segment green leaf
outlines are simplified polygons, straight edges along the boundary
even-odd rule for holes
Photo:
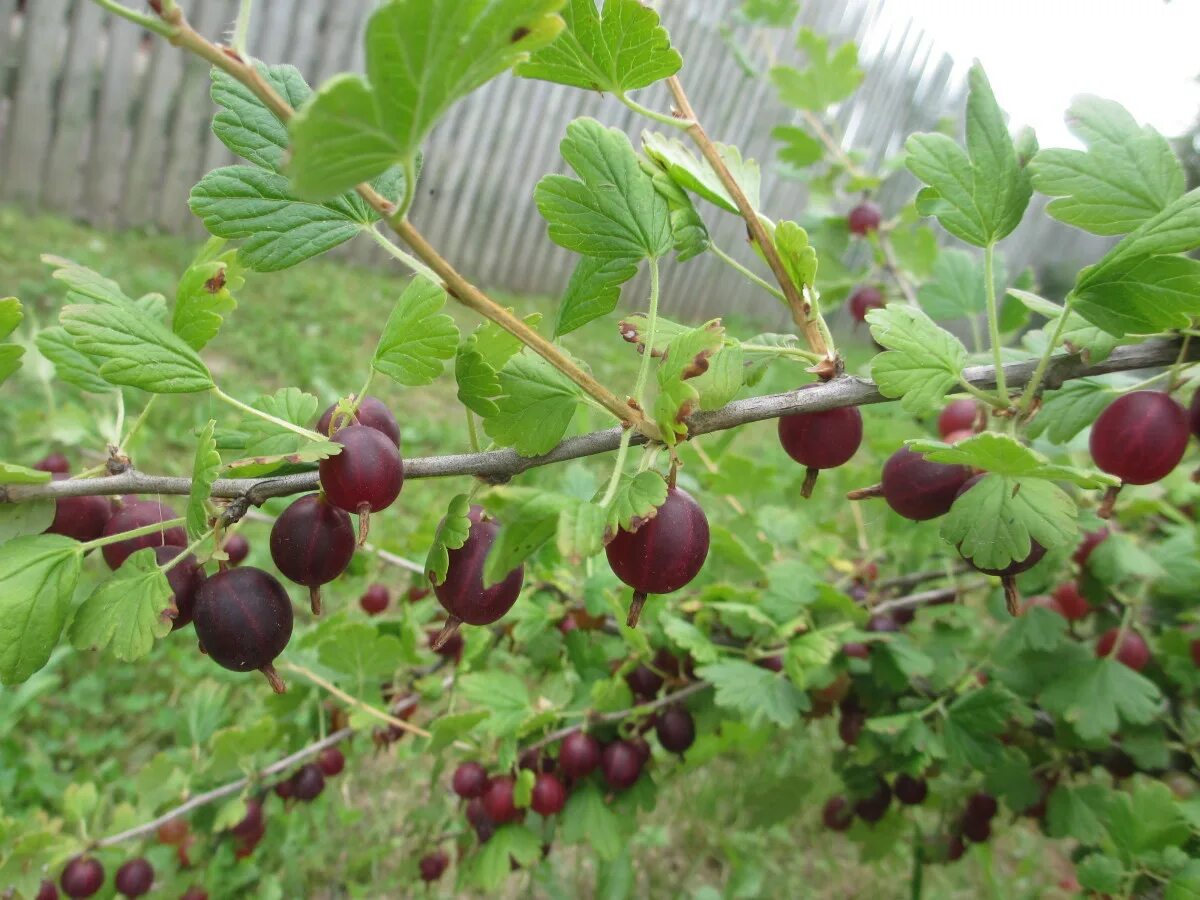
[[[181,278],[177,288],[171,329],[195,350],[199,351],[216,336],[226,315],[236,309],[237,303],[231,291],[240,288],[245,281],[239,273],[236,251],[230,251],[215,259],[201,259],[193,262]]]
[[[371,625],[361,622],[347,622],[334,630],[328,639],[321,642],[318,651],[321,664],[351,678],[351,683],[360,685],[370,680],[391,677],[399,666],[404,664],[404,648],[399,638],[390,634],[382,634]]]
[[[710,367],[710,358],[723,346],[724,330],[718,318],[703,325],[681,333],[671,340],[657,369],[658,392],[654,405],[654,415],[668,444],[673,445],[678,436],[688,434],[684,420],[696,409],[700,391],[689,381],[704,374]]]
[[[379,340],[372,363],[374,369],[407,386],[422,386],[432,383],[443,370],[443,361],[454,357],[459,338],[457,327],[450,316],[440,312],[445,304],[446,296],[444,288],[423,278],[417,277],[411,280],[391,312]]]
[[[1033,192],[1029,172],[1021,166],[1016,149],[982,68],[977,63],[969,73],[970,90],[967,105],[966,150],[943,134],[915,134],[906,141],[906,165],[913,174],[928,186],[919,193],[916,207],[923,216],[935,216],[947,231],[964,241],[984,248],[1009,234],[1021,220]]]
[[[1172,875],[1165,889],[1164,900],[1200,900],[1200,860],[1191,859],[1182,869]]]
[[[102,377],[97,363],[77,349],[74,341],[64,328],[58,325],[38,331],[36,343],[39,352],[54,365],[57,378],[88,393],[103,394],[113,392],[116,388]]]
[[[1073,311],[1068,313],[1068,318],[1060,336],[1061,342],[1075,352],[1080,352],[1089,362],[1102,362],[1121,341],[1102,329],[1090,323],[1077,313]],[[1047,343],[1057,328],[1057,324],[1064,311],[1063,307],[1031,292],[1012,288],[1007,292],[1029,309],[1048,318],[1040,332]]]
[[[632,259],[585,256],[578,261],[568,284],[566,292],[559,306],[557,321],[555,328],[555,337],[560,337],[596,319],[601,318],[613,312],[618,304],[622,285],[634,277],[637,272],[637,261]]]
[[[564,510],[578,502],[572,498],[531,488],[505,487],[495,488],[485,499],[485,506],[500,522],[499,532],[487,556],[483,571],[483,586],[489,587],[503,580],[535,553],[558,533],[560,516]]]
[[[41,484],[48,483],[52,478],[51,473],[26,467],[20,465],[0,462],[0,484]]]
[[[1109,793],[1102,786],[1093,784],[1074,787],[1059,784],[1048,798],[1046,823],[1049,835],[1056,838],[1072,838],[1086,844],[1098,844],[1105,834],[1103,819],[1106,815],[1105,804]]]
[[[456,741],[468,734],[481,722],[491,714],[488,710],[475,710],[469,712],[454,714],[441,715],[431,723],[429,727],[432,737],[428,750],[432,754],[436,754],[450,746]]]
[[[604,0],[603,14],[598,12],[595,0],[570,0],[561,12],[567,28],[554,41],[517,66],[514,73],[520,76],[544,80],[588,90],[618,94],[648,86],[677,72],[682,67],[682,58],[671,46],[669,36],[662,26],[657,13],[637,0]]]
[[[7,685],[23,682],[46,664],[62,630],[80,572],[81,560],[77,542],[59,535],[39,535],[17,538],[0,545],[0,682]]]
[[[481,722],[481,729],[495,736],[514,734],[525,718],[532,710],[532,700],[524,683],[515,675],[500,671],[489,671],[466,674],[458,679],[458,690],[468,703],[489,710],[490,716]]]
[[[1074,99],[1067,113],[1067,122],[1072,132],[1088,146],[1087,152],[1069,149],[1044,149],[1029,164],[1035,189],[1054,198],[1046,207],[1047,213],[1061,221],[1100,235],[1118,235],[1130,232],[1183,194],[1186,186],[1183,169],[1167,141],[1150,126],[1141,127],[1119,103],[1086,95]]]
[[[725,660],[701,667],[696,671],[699,677],[712,683],[715,689],[715,701],[718,706],[733,710],[746,717],[753,723],[766,719],[783,728],[790,728],[796,721],[805,698],[788,680],[770,671],[741,660]]]
[[[1135,671],[1111,658],[1098,658],[1062,671],[1056,679],[1041,691],[1040,701],[1048,711],[1059,715],[1071,724],[1083,740],[1095,740],[1116,732],[1122,721],[1138,724],[1150,722],[1159,711],[1161,695],[1156,685]]]
[[[1121,893],[1125,882],[1125,872],[1119,860],[1099,852],[1093,852],[1084,857],[1076,866],[1075,871],[1081,887],[1100,894],[1117,895]]]
[[[209,420],[200,433],[193,465],[192,482],[189,500],[186,512],[188,537],[192,541],[197,540],[208,531],[208,518],[207,503],[211,494],[212,486],[220,471],[222,459],[216,449],[216,443],[213,436],[216,425],[215,420]]]
[[[14,344],[0,344],[0,384],[19,369],[26,347]]]
[[[56,513],[56,502],[50,498],[16,503],[0,503],[0,544],[21,536],[42,534],[52,524]]]
[[[640,157],[639,163],[652,179],[656,190],[667,202],[674,248],[678,262],[684,262],[706,251],[711,244],[707,227],[686,191],[671,178],[669,174],[651,159]]]
[[[1028,433],[1032,440],[1044,436],[1054,444],[1065,444],[1094,422],[1114,397],[1112,386],[1096,379],[1085,378],[1068,382],[1061,389],[1044,394],[1041,409],[1029,425]]]
[[[950,763],[967,769],[987,771],[1001,763],[1004,748],[998,737],[1006,730],[1015,706],[1015,697],[994,685],[962,695],[948,707],[943,727],[943,737]]]
[[[960,554],[980,569],[1005,569],[1011,562],[1025,560],[1030,554],[1035,540],[1049,550],[1072,543],[1077,535],[1077,508],[1068,494],[1054,483],[1036,478],[1019,478],[989,473],[967,491],[957,498],[942,523],[941,532],[943,538],[958,548]]]
[[[477,0],[392,0],[375,10],[366,24],[366,78],[341,74],[325,84],[298,112],[291,123],[292,157],[288,167],[297,196],[318,200],[335,195],[385,172],[392,164],[413,162],[428,131],[458,100],[554,40],[564,25],[556,14],[564,0],[492,0],[484,5]]]
[[[687,145],[677,138],[668,138],[653,132],[645,131],[642,138],[644,152],[683,189],[695,193],[728,212],[739,215],[739,210],[708,161],[695,156]],[[751,159],[743,160],[739,149],[735,146],[716,143],[715,146],[737,184],[755,209],[759,208],[761,175],[757,162]]]
[[[1094,275],[1094,270],[1105,266],[1104,260],[1091,270],[1084,270],[1076,287],[1074,308],[1080,316],[1116,337],[1132,334],[1147,334],[1187,326],[1193,316],[1200,313],[1200,261],[1178,256],[1151,256],[1126,267],[1108,266],[1103,275]],[[1200,246],[1200,231],[1196,243]]]
[[[726,344],[710,358],[708,370],[691,380],[691,385],[699,394],[699,406],[701,410],[708,411],[719,409],[734,399],[745,382],[745,372],[744,355],[740,344]]]
[[[110,383],[138,388],[154,393],[193,393],[211,390],[215,386],[207,367],[193,349],[159,322],[129,307],[96,305],[69,305],[61,311],[60,321],[80,352],[100,361],[99,374]]]
[[[666,501],[667,487],[665,480],[656,472],[647,470],[631,476],[623,475],[608,510],[608,528],[611,533],[619,529],[629,530],[635,522],[653,516],[658,508]]]
[[[1083,488],[1098,489],[1115,486],[1116,482],[1112,476],[1093,470],[1083,470],[1052,464],[1043,456],[1010,436],[994,432],[984,432],[952,445],[930,440],[909,441],[910,449],[922,453],[935,462],[964,465],[1000,475],[1070,481]]]
[[[630,260],[663,257],[673,246],[667,202],[655,188],[653,180],[642,168],[627,136],[617,129],[607,128],[592,118],[579,118],[570,123],[560,147],[562,155],[579,177],[575,179],[560,174],[542,177],[535,190],[535,201],[541,214],[549,224],[548,235],[557,244],[582,255],[606,259]]]
[[[566,505],[560,513],[557,525],[557,549],[564,560],[577,564],[597,554],[603,549],[607,523],[607,511],[595,503],[577,500]]]
[[[425,562],[425,572],[436,586],[444,583],[449,562],[448,557],[449,550],[459,549],[465,544],[472,524],[468,516],[471,504],[467,494],[459,494],[452,498],[446,514],[439,524]]]
[[[792,24],[800,10],[800,0],[744,0],[740,12],[741,16],[750,22],[769,27],[786,28]]]
[[[1017,653],[1027,650],[1047,652],[1055,650],[1062,641],[1066,630],[1066,621],[1062,616],[1041,607],[1034,606],[1024,611],[1021,616],[1014,619],[1003,639],[1005,647]]]
[[[715,662],[718,657],[718,649],[701,630],[691,623],[670,613],[663,612],[659,617],[658,623],[673,644],[689,653],[697,663],[704,664]]]
[[[262,168],[281,174],[289,143],[287,127],[248,87],[230,75],[214,67],[211,71],[211,99],[220,108],[212,121],[212,131],[234,154]],[[258,62],[255,67],[260,76],[294,109],[300,108],[313,93],[297,67],[289,65],[266,65]]]
[[[140,659],[152,649],[155,639],[170,633],[175,612],[172,590],[163,571],[158,565],[153,549],[145,548],[133,554],[119,569],[98,585],[77,610],[70,631],[71,644],[78,650],[99,650],[110,646],[117,659],[128,662]]]
[[[493,895],[512,876],[512,864],[515,860],[518,866],[530,866],[541,858],[542,839],[527,827],[513,824],[499,827],[487,842],[470,858],[466,867],[471,883],[485,892]]]
[[[116,282],[70,260],[50,254],[43,254],[41,258],[43,262],[56,267],[52,274],[53,278],[63,282],[68,288],[67,298],[69,302],[76,303],[92,302],[108,305],[126,306],[135,303],[121,289]]]
[[[830,55],[828,39],[807,28],[802,28],[797,35],[796,46],[808,57],[808,66],[803,70],[782,66],[773,67],[769,74],[782,102],[797,109],[821,113],[830,106],[847,98],[857,89],[864,76],[863,70],[859,68],[857,46],[851,42],[844,43]]]
[[[470,410],[484,418],[493,417],[499,415],[499,409],[495,401],[501,392],[498,372],[488,364],[480,353],[469,342],[459,347],[455,359],[455,376],[458,387],[457,395],[460,402]]]
[[[1149,860],[1167,848],[1182,846],[1189,840],[1191,830],[1175,796],[1167,785],[1158,781],[1140,781],[1135,784],[1130,792],[1112,792],[1108,795],[1106,826],[1112,841],[1124,853],[1136,859]]]
[[[807,232],[793,221],[782,221],[776,227],[774,238],[778,252],[797,290],[814,287],[818,263],[816,251],[810,244]]]
[[[625,846],[620,819],[605,802],[603,794],[594,784],[585,783],[570,793],[566,806],[559,817],[560,837],[565,844],[585,844],[603,860],[615,859]]]
[[[790,125],[778,125],[772,131],[770,137],[785,144],[777,150],[778,159],[785,164],[798,168],[806,168],[820,161],[824,155],[824,147],[820,141],[812,136],[802,127]]]
[[[947,393],[957,383],[968,358],[967,350],[954,335],[938,326],[924,313],[915,307],[897,304],[868,312],[867,318],[873,338],[888,350],[872,360],[872,375],[884,397],[901,398],[902,407],[913,414],[925,414],[941,408]]]
[[[920,306],[934,319],[943,320],[967,317],[983,313],[986,308],[985,280],[982,262],[964,250],[948,249],[939,253],[933,268],[932,278],[920,286],[918,295]]]
[[[99,800],[98,792],[94,783],[90,781],[82,784],[75,783],[69,784],[63,792],[62,803],[62,809],[64,818],[73,823],[77,823],[86,827],[88,821],[97,808]]]
[[[310,456],[317,449],[321,453],[313,459],[323,458],[329,454],[326,446],[317,444],[289,429],[257,416],[243,419],[242,429],[245,433],[245,443],[240,449],[248,458],[278,457],[299,454]],[[294,387],[280,389],[273,394],[258,397],[249,405],[274,417],[299,426],[306,426],[316,415],[319,399]]]
[[[533,456],[546,453],[560,442],[574,416],[579,400],[579,391],[575,384],[545,360],[528,350],[513,357],[499,372],[501,395],[496,399],[497,414],[484,419],[484,428],[487,434],[501,446],[512,447],[523,456]]]
[[[22,307],[20,301],[14,295],[0,300],[0,340],[8,338],[23,319]]]

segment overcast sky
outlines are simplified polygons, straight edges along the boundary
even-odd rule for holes
[[[883,0],[881,17],[863,43],[866,54],[889,30],[900,26],[910,17],[917,21],[937,44],[967,68],[974,57],[982,61],[1000,103],[1016,126],[1029,125],[1036,129],[1041,146],[1078,145],[1063,125],[1063,115],[1073,95],[1089,93],[1116,100],[1126,106],[1139,121],[1149,123],[1169,136],[1181,133],[1195,120],[1200,107],[1200,0],[1004,0]]]

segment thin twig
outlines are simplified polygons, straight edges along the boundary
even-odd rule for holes
[[[300,675],[345,703],[380,721],[399,729],[428,739],[432,736],[430,732],[395,716],[384,712],[342,690],[332,683],[303,666],[293,663],[283,663],[282,669]]]

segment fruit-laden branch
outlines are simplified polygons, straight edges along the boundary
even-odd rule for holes
[[[694,413],[686,422],[692,437],[792,414],[888,402],[872,381],[851,376],[844,376],[806,389],[740,400],[714,411]],[[525,458],[511,450],[407,459],[404,463],[405,479],[470,475],[501,483],[529,469],[617,450],[624,430],[616,427],[566,439],[547,454]],[[137,494],[189,495],[192,485],[189,478],[148,475],[132,469],[119,475],[86,479],[69,479],[41,484],[0,486],[0,502],[17,502],[50,497]],[[1118,348],[1102,363],[1088,363],[1077,354],[1060,354],[1051,358],[1043,384],[1048,390],[1077,378],[1170,365],[1180,356],[1181,341],[1160,339]],[[256,479],[219,479],[213,484],[212,497],[258,504],[268,499],[315,490],[319,481],[316,471]],[[1039,360],[1031,359],[1003,366],[1010,389],[1021,389],[1034,374]],[[963,371],[966,382],[981,389],[993,389],[997,383],[993,366],[975,366]],[[1200,341],[1188,348],[1188,359],[1200,359]],[[633,443],[646,443],[645,435],[634,435]]]

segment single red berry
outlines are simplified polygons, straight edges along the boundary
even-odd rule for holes
[[[959,399],[951,402],[940,413],[937,423],[939,433],[945,441],[948,436],[960,431],[973,431],[977,421],[980,407],[974,399]]]
[[[961,835],[955,834],[946,838],[945,849],[945,857],[947,862],[955,862],[962,858],[966,851],[966,846]]]
[[[869,658],[870,654],[870,649],[865,643],[857,642],[848,642],[841,647],[842,653],[846,657],[864,660]]]
[[[70,473],[70,463],[64,454],[57,452],[53,452],[42,459],[33,466],[34,469],[41,471],[64,475]]]
[[[469,799],[481,797],[488,786],[488,776],[484,767],[477,762],[470,761],[460,764],[454,772],[452,783],[453,790],[460,798]]]
[[[830,798],[825,804],[822,811],[822,820],[825,827],[830,830],[837,832],[843,832],[849,829],[853,822],[854,816],[854,810],[845,796],[837,795]]]
[[[1167,394],[1155,391],[1137,391],[1120,397],[1106,408],[1093,425],[1089,444],[1093,459],[1100,469],[1119,478],[1126,483],[1140,485],[1160,481],[1177,466],[1186,451],[1189,433],[1187,412]]]
[[[415,603],[425,598],[431,593],[430,587],[411,586],[406,593],[406,597],[409,603]]]
[[[867,715],[859,710],[843,710],[839,718],[838,729],[839,736],[845,745],[850,746],[856,746],[866,722]]]
[[[703,510],[689,494],[678,488],[669,488],[666,499],[653,518],[643,521],[633,530],[620,529],[606,547],[606,554],[612,571],[636,592],[627,623],[632,627],[636,626],[645,595],[670,593],[690,583],[703,567],[709,548],[709,526]]]
[[[877,783],[876,789],[869,795],[857,801],[854,807],[855,814],[872,825],[882,819],[891,803],[892,795],[891,787],[881,777]]]
[[[242,567],[221,572],[203,582],[196,592],[194,607],[194,625],[202,647],[207,654],[222,667],[235,671],[262,670],[277,692],[282,692],[283,686],[271,664],[287,645],[292,633],[293,613],[290,600],[284,587],[270,574],[252,567]]]
[[[653,699],[664,684],[664,678],[645,664],[639,664],[625,676],[625,681],[635,696],[642,699]]]
[[[291,776],[276,782],[273,788],[274,793],[281,799],[288,800],[294,796],[294,783]]]
[[[154,882],[154,869],[146,859],[139,857],[128,861],[119,868],[115,876],[114,883],[117,891],[127,897],[132,898],[139,897],[149,892]]]
[[[178,613],[172,623],[172,631],[177,630],[191,623],[193,618],[195,598],[197,592],[206,579],[206,574],[193,554],[188,554],[184,560],[174,565],[166,574],[176,608]],[[183,547],[163,546],[153,549],[159,567],[168,564],[185,551]]]
[[[317,758],[317,764],[323,774],[327,777],[334,777],[341,773],[345,766],[345,757],[341,750],[335,747],[328,747],[321,751]]]
[[[896,797],[903,805],[918,805],[924,802],[928,793],[928,785],[925,779],[911,776],[905,773],[898,776],[895,780],[893,786],[893,791]]]
[[[900,626],[896,619],[891,615],[887,613],[879,613],[872,616],[868,621],[866,628],[867,631],[873,633],[895,633],[900,630]]]
[[[460,660],[464,649],[465,643],[463,636],[460,631],[454,630],[447,638],[438,642],[442,629],[433,629],[428,632],[428,638],[430,646],[437,654],[447,659]]]
[[[113,515],[113,509],[110,498],[99,496],[59,497],[55,502],[55,517],[45,533],[65,536],[81,542],[87,542],[103,536],[106,527]],[[52,480],[59,481],[67,477],[62,474],[55,474]]]
[[[477,829],[482,825],[489,825],[493,824],[487,812],[482,796],[471,799],[466,806],[466,816],[470,824]]]
[[[485,517],[482,507],[473,506],[469,513],[471,524],[467,539],[461,548],[449,550],[446,580],[433,588],[438,601],[449,615],[449,619],[438,640],[448,640],[460,623],[475,625],[487,625],[499,620],[509,611],[518,598],[523,583],[524,567],[519,566],[511,571],[500,582],[484,588],[483,573],[487,556],[499,532],[499,527],[495,521]]]
[[[421,878],[426,884],[439,880],[449,865],[449,857],[444,851],[438,850],[422,857],[418,864]]]
[[[1067,582],[1055,590],[1054,596],[1065,618],[1071,621],[1078,621],[1087,617],[1093,609],[1087,599],[1083,596],[1075,582]]]
[[[293,781],[293,794],[299,801],[310,802],[316,799],[323,791],[325,784],[325,776],[320,765],[310,763],[303,766],[296,772]]]
[[[835,705],[840,703],[848,694],[851,687],[851,681],[849,675],[844,672],[839,672],[829,684],[823,687],[812,689],[811,694],[814,699],[822,704]]]
[[[655,718],[655,732],[662,747],[671,753],[683,754],[695,741],[695,722],[690,712],[679,706],[671,706],[659,712]]]
[[[108,537],[164,522],[177,518],[175,512],[161,503],[153,501],[132,500],[128,502],[109,519],[103,531],[103,536]],[[186,530],[181,526],[173,526],[159,531],[107,545],[102,548],[102,554],[110,569],[115,570],[133,553],[143,548],[162,546],[187,546]]]
[[[975,843],[983,843],[989,841],[991,834],[991,823],[989,819],[979,819],[967,817],[962,824],[962,830],[964,835],[970,840]]]
[[[601,756],[601,770],[608,785],[617,790],[623,790],[632,786],[640,776],[644,763],[638,748],[628,741],[617,740],[604,747]]]
[[[235,857],[238,859],[244,859],[251,855],[264,837],[266,829],[265,822],[260,822],[256,829],[246,834],[235,837]]]
[[[71,898],[88,898],[97,893],[103,884],[105,876],[104,868],[97,859],[90,857],[75,857],[68,862],[61,873],[60,885],[64,893]]]
[[[1022,613],[1025,613],[1036,606],[1047,610],[1066,619],[1067,617],[1066,613],[1056,598],[1050,595],[1039,595],[1029,598],[1025,601],[1022,607]]]
[[[192,885],[181,896],[180,900],[209,900],[208,892],[202,886]]]
[[[360,599],[360,607],[369,615],[377,615],[383,613],[387,608],[390,602],[390,596],[386,587],[381,584],[371,584],[365,591]]]
[[[520,817],[520,810],[515,806],[514,793],[514,780],[509,776],[499,776],[491,780],[482,797],[484,811],[492,822],[498,825],[504,824],[514,821]]]
[[[566,802],[567,792],[561,781],[553,774],[542,772],[537,775],[532,791],[531,808],[541,816],[548,816],[556,814],[561,811]]]
[[[179,818],[169,820],[159,826],[156,832],[156,836],[159,843],[175,846],[185,842],[189,833],[189,827],[185,819]]]
[[[1193,639],[1189,645],[1191,655],[1194,665],[1198,668],[1200,668],[1200,639]]]
[[[878,206],[868,201],[864,201],[851,209],[847,217],[847,224],[852,233],[859,236],[864,236],[870,232],[877,230],[882,220],[882,212]]]
[[[1189,407],[1189,426],[1192,434],[1200,440],[1200,390],[1197,390],[1193,396],[1192,400]]]
[[[971,819],[989,821],[996,816],[999,810],[998,803],[995,797],[985,792],[980,791],[972,794],[967,803],[965,817]]]
[[[861,443],[863,432],[862,415],[856,407],[847,407],[816,412],[785,415],[778,419],[778,435],[783,448],[793,460],[806,467],[806,478],[800,494],[806,498],[810,496],[819,471],[838,467],[850,460],[857,451]]]
[[[902,447],[893,454],[884,465],[882,476],[882,492],[887,503],[898,514],[911,520],[920,521],[936,518],[948,512],[962,487],[971,476],[971,470],[965,466],[944,464],[930,461],[906,447]]]
[[[959,430],[950,433],[943,438],[944,443],[953,445],[975,436],[976,433],[972,430]]]
[[[885,307],[885,300],[881,291],[874,286],[864,285],[856,289],[850,296],[848,302],[848,307],[850,314],[856,325],[865,321],[867,315],[870,310]]]
[[[247,539],[238,532],[227,537],[224,543],[223,548],[228,558],[229,565],[236,566],[244,562],[248,555],[250,550],[250,545]]]
[[[246,811],[242,819],[229,830],[235,837],[244,838],[254,835],[265,828],[265,818],[263,804],[258,798],[248,798],[245,802]]]
[[[400,494],[403,484],[403,472],[401,455],[396,445],[382,433],[363,425],[351,425],[338,431],[330,440],[343,446],[340,453],[319,462],[320,483],[329,501],[343,510],[363,515],[384,510],[392,504]]]
[[[1144,669],[1151,659],[1151,652],[1144,638],[1135,631],[1130,630],[1125,633],[1120,645],[1116,650],[1115,658],[1128,667],[1139,672]],[[1104,632],[1097,641],[1096,652],[1097,657],[1106,657],[1110,655],[1116,645],[1120,629],[1114,627]]]
[[[58,900],[59,896],[58,889],[52,881],[43,879],[41,882],[35,900]]]
[[[401,442],[401,433],[397,420],[388,407],[377,398],[367,395],[359,406],[353,419],[353,423],[373,429],[385,435],[399,448]],[[337,406],[336,402],[326,409],[319,420],[316,431],[324,435],[329,435],[333,416]],[[342,420],[341,425],[350,424]],[[355,395],[351,395],[351,401]]]
[[[777,673],[781,673],[784,668],[784,662],[782,656],[777,655],[773,655],[758,659],[755,664],[770,671]]]
[[[1082,568],[1086,566],[1093,551],[1108,538],[1110,531],[1105,527],[1095,531],[1086,533],[1082,542],[1073,555],[1073,561]]]
[[[342,574],[350,563],[356,549],[356,538],[350,516],[324,499],[320,494],[310,494],[295,500],[274,523],[270,537],[271,556],[278,570],[291,581],[309,588],[312,612],[316,615],[321,611],[319,588]]]
[[[599,744],[594,737],[581,731],[574,731],[563,739],[559,749],[558,764],[563,774],[569,778],[579,779],[587,776],[599,766],[602,752]]]

